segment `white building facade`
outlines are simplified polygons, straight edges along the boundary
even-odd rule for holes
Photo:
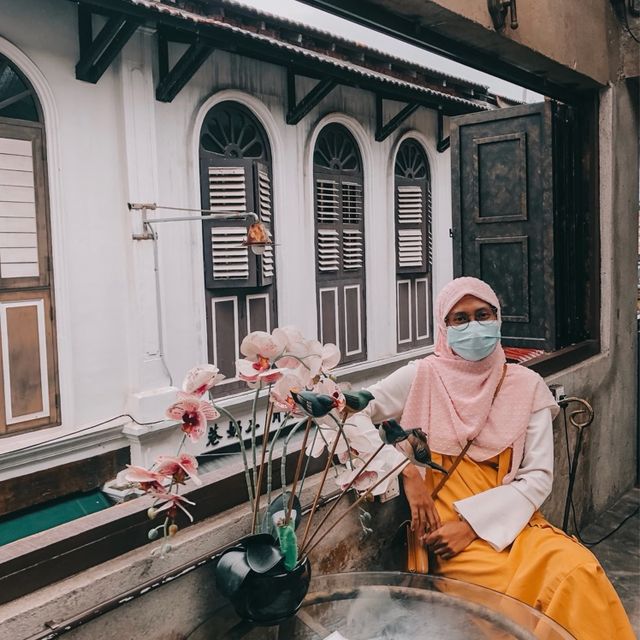
[[[95,85],[75,79],[73,71],[78,59],[77,6],[53,0],[29,0],[19,3],[2,2],[0,53],[31,85],[41,106],[46,152],[46,172],[55,327],[56,380],[60,419],[48,428],[18,430],[0,439],[0,481],[130,445],[132,462],[147,463],[156,451],[165,450],[176,428],[160,420],[188,368],[212,360],[212,303],[226,299],[207,288],[202,223],[195,221],[152,223],[164,218],[194,215],[207,207],[201,196],[201,136],[206,118],[220,105],[239,108],[258,124],[268,146],[271,211],[275,242],[271,293],[276,302],[270,326],[225,325],[223,340],[236,344],[241,330],[295,324],[308,336],[321,335],[320,293],[333,289],[343,302],[334,309],[338,333],[346,333],[355,308],[359,308],[362,320],[354,349],[353,326],[350,345],[325,327],[325,337],[343,340],[343,351],[355,354],[337,373],[364,385],[404,361],[429,352],[432,296],[452,275],[450,151],[438,152],[438,110],[419,107],[382,141],[376,141],[376,96],[369,91],[338,85],[295,125],[287,124],[287,70],[281,66],[217,49],[171,102],[159,102],[155,94],[158,77],[155,30],[141,26]],[[358,237],[356,264],[361,284],[350,308],[342,306],[354,285],[322,286],[323,272],[318,269],[314,151],[329,124],[347,134],[359,154]],[[412,269],[399,269],[396,242],[396,159],[402,144],[408,142],[426,159],[428,188],[418,189],[420,198],[430,198],[431,228],[424,227],[422,277],[403,276]],[[221,402],[241,412],[248,395],[233,388]],[[297,76],[296,93],[301,96],[313,88],[317,81]],[[387,121],[402,109],[402,102],[384,101]],[[157,204],[157,209],[130,209],[129,204]],[[398,295],[408,311],[399,319]],[[257,304],[263,289],[251,290]],[[153,225],[144,227],[143,214]]]

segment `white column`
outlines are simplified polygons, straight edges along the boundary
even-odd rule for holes
[[[162,302],[158,295],[159,285],[154,243],[154,239],[134,239],[134,236],[144,236],[141,211],[128,211],[124,202],[122,215],[130,216],[130,235],[126,240],[131,248],[129,256],[129,325],[128,342],[130,391],[127,401],[127,410],[140,422],[150,422],[162,419],[166,406],[175,399],[175,389],[172,385],[163,354],[165,341]],[[158,193],[158,179],[155,108],[155,91],[153,83],[152,64],[153,32],[147,29],[139,29],[122,52],[120,67],[122,98],[124,165],[127,189],[127,201],[133,203],[157,203]],[[161,434],[164,425],[148,427],[131,423],[123,430],[132,442],[132,462],[147,463],[153,447],[154,433],[165,442],[168,433]]]

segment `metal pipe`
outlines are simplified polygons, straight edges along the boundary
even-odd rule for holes
[[[154,274],[156,294],[156,324],[158,332],[158,355],[169,380],[169,385],[173,388],[173,378],[165,360],[164,347],[164,333],[162,317],[162,308],[161,289],[159,269],[159,259],[157,235],[150,222],[145,221],[145,225],[151,228],[152,236],[154,267]]]
[[[160,218],[153,220],[153,224],[170,222],[193,221],[209,220],[213,219],[222,221],[231,220],[245,220],[249,217],[252,217],[255,221],[259,220],[258,216],[253,212],[246,212],[246,213],[214,215],[186,216],[171,217],[165,218]],[[149,224],[149,220],[145,220],[143,224]]]

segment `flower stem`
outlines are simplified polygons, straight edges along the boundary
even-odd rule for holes
[[[257,481],[256,477],[257,469],[256,437],[256,426],[257,404],[261,388],[258,384],[254,397],[252,407],[252,416],[251,439],[252,465],[251,471],[253,484],[256,497],[256,501],[258,492],[257,487]]]
[[[272,401],[269,400],[266,411],[265,416],[260,464],[256,489],[256,498],[253,511],[252,524],[251,532],[255,533],[258,519],[258,515],[260,507],[260,502],[262,489],[262,485],[265,463],[265,457],[269,439],[270,429],[273,413],[274,406]]]
[[[281,431],[288,423],[291,416],[291,412],[288,412],[278,427],[270,445],[267,469],[267,506],[266,504],[267,511],[271,504],[272,483],[273,477],[272,469],[273,465],[273,453],[276,443]]]
[[[305,528],[302,541],[301,548],[304,548],[310,529],[311,524],[317,508],[330,466],[331,466],[339,438],[337,436],[334,441],[326,463],[320,483],[316,492],[310,513]]]
[[[232,423],[239,441],[240,450],[242,455],[245,477],[250,505],[252,509],[254,505],[254,496],[253,487],[250,476],[248,462],[241,429],[232,414],[222,407],[214,405],[217,410],[228,418]]]
[[[301,471],[309,433],[312,423],[312,419],[310,415],[307,419],[304,435],[299,454],[291,489],[291,493],[285,519],[285,525],[289,524],[294,501],[296,488]]]
[[[303,472],[301,480],[301,483],[299,491],[299,495],[301,496],[304,488],[304,483],[306,479],[311,458],[311,455],[308,455]],[[313,451],[320,429],[316,424],[315,426],[315,431],[314,436],[311,443],[311,451]]]
[[[370,457],[358,471],[356,474],[333,503],[330,508],[309,538],[307,542],[307,547],[311,544],[324,524],[333,512],[340,501],[353,486],[361,475],[382,449],[385,445],[384,441]],[[301,548],[301,554],[305,549]]]
[[[289,442],[293,436],[302,425],[306,424],[306,420],[300,420],[291,430],[287,436],[284,441],[282,454],[281,457],[281,465],[280,469],[281,477],[281,486],[283,493],[283,495],[286,490],[286,464],[287,450]]]
[[[400,471],[404,467],[411,463],[409,460],[405,459],[397,465],[390,471],[386,474],[371,487],[366,491],[341,514],[333,524],[334,529],[340,521],[342,521],[350,511],[359,506],[371,493],[375,488],[394,474]],[[315,547],[322,541],[322,536],[313,544],[307,545],[306,555],[308,556]],[[305,547],[305,542],[303,541],[302,549]]]

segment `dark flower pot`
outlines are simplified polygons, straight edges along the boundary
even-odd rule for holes
[[[277,550],[277,545],[271,536],[260,534],[251,537],[223,553],[216,568],[216,584],[219,591],[229,599],[238,615],[244,620],[263,626],[275,625],[292,616],[298,611],[308,590],[311,576],[311,570],[308,558],[303,558],[293,570],[289,571],[284,568],[282,560],[267,569],[270,560],[264,561],[265,551],[265,540]],[[263,566],[257,566],[255,540],[262,549]],[[249,552],[247,559],[247,547],[253,547]]]

